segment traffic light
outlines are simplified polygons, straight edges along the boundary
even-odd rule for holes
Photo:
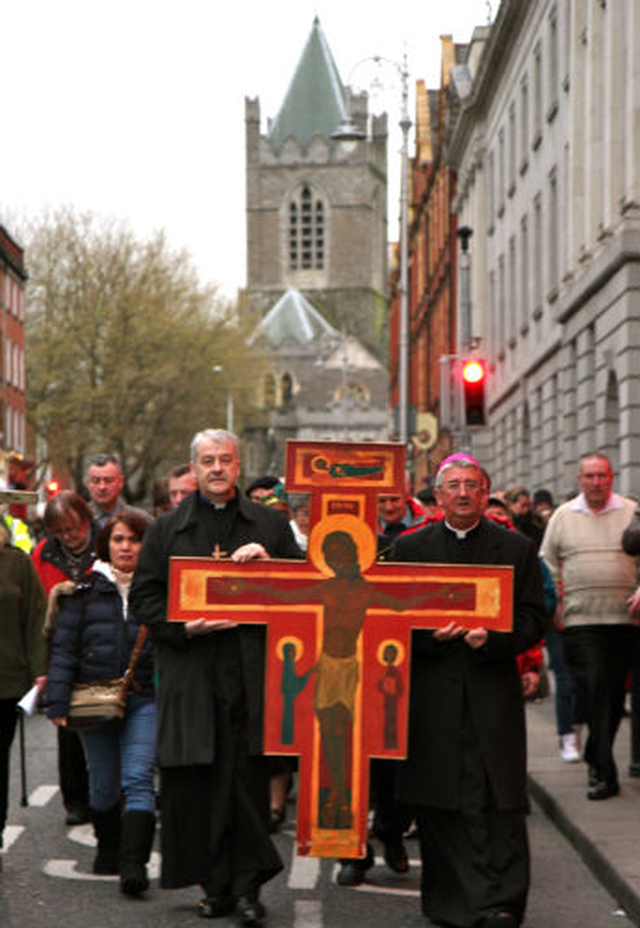
[[[49,500],[59,493],[61,488],[59,480],[53,479],[48,481],[46,485],[46,491]]]
[[[487,377],[487,368],[484,360],[476,358],[469,358],[462,361],[461,369],[462,383],[462,393],[463,421],[466,426],[482,426],[486,425],[485,412],[485,388]]]

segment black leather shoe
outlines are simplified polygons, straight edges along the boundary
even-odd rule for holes
[[[365,858],[341,859],[340,864],[341,866],[336,879],[338,884],[342,886],[357,886],[364,882],[366,871],[374,865],[375,859],[373,849],[371,845],[367,843],[367,854]]]
[[[207,895],[198,903],[197,910],[198,916],[204,918],[218,918],[230,914],[233,910],[236,904],[234,898],[230,895]]]
[[[611,782],[600,780],[589,788],[587,795],[588,799],[593,800],[603,800],[618,795],[620,791],[619,784],[616,782]]]
[[[360,885],[365,879],[366,870],[361,859],[343,862],[337,875],[337,883],[342,886],[354,887]]]
[[[384,849],[384,859],[387,866],[394,872],[400,874],[406,874],[409,870],[409,862],[405,847],[401,841],[397,843],[386,843]]]
[[[263,925],[266,917],[266,909],[264,905],[257,900],[252,900],[246,897],[239,896],[236,905],[236,910],[239,920],[240,925],[244,928],[252,928],[252,926],[258,926]]]

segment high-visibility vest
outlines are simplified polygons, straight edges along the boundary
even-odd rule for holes
[[[34,547],[34,542],[31,536],[28,525],[24,521],[9,514],[5,514],[3,521],[9,533],[11,545],[23,551],[29,555]]]

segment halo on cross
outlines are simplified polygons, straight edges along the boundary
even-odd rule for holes
[[[384,653],[388,647],[393,647],[396,652],[396,657],[391,663],[395,666],[401,665],[405,659],[405,648],[401,641],[394,639],[386,639],[381,641],[376,651],[376,657],[378,661],[382,666],[386,666],[389,662],[384,659]]]
[[[295,647],[295,656],[296,660],[300,659],[304,653],[304,645],[301,639],[295,636],[285,636],[278,639],[275,646],[276,654],[280,660],[284,660],[284,649],[286,645],[291,644]]]
[[[314,566],[324,575],[330,578],[334,574],[333,570],[327,565],[323,550],[323,545],[326,537],[333,532],[343,532],[351,537],[358,552],[358,560],[361,571],[366,571],[375,560],[376,552],[376,540],[374,534],[366,523],[358,517],[342,514],[322,518],[313,527],[309,536],[308,551],[309,557]]]

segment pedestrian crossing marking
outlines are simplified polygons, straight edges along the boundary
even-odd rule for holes
[[[46,805],[55,794],[59,791],[59,787],[56,785],[41,785],[32,791],[28,798],[28,805],[35,807],[42,807]]]
[[[4,830],[3,835],[3,848],[5,851],[9,849],[13,843],[17,840],[25,829],[25,826],[7,825]]]

